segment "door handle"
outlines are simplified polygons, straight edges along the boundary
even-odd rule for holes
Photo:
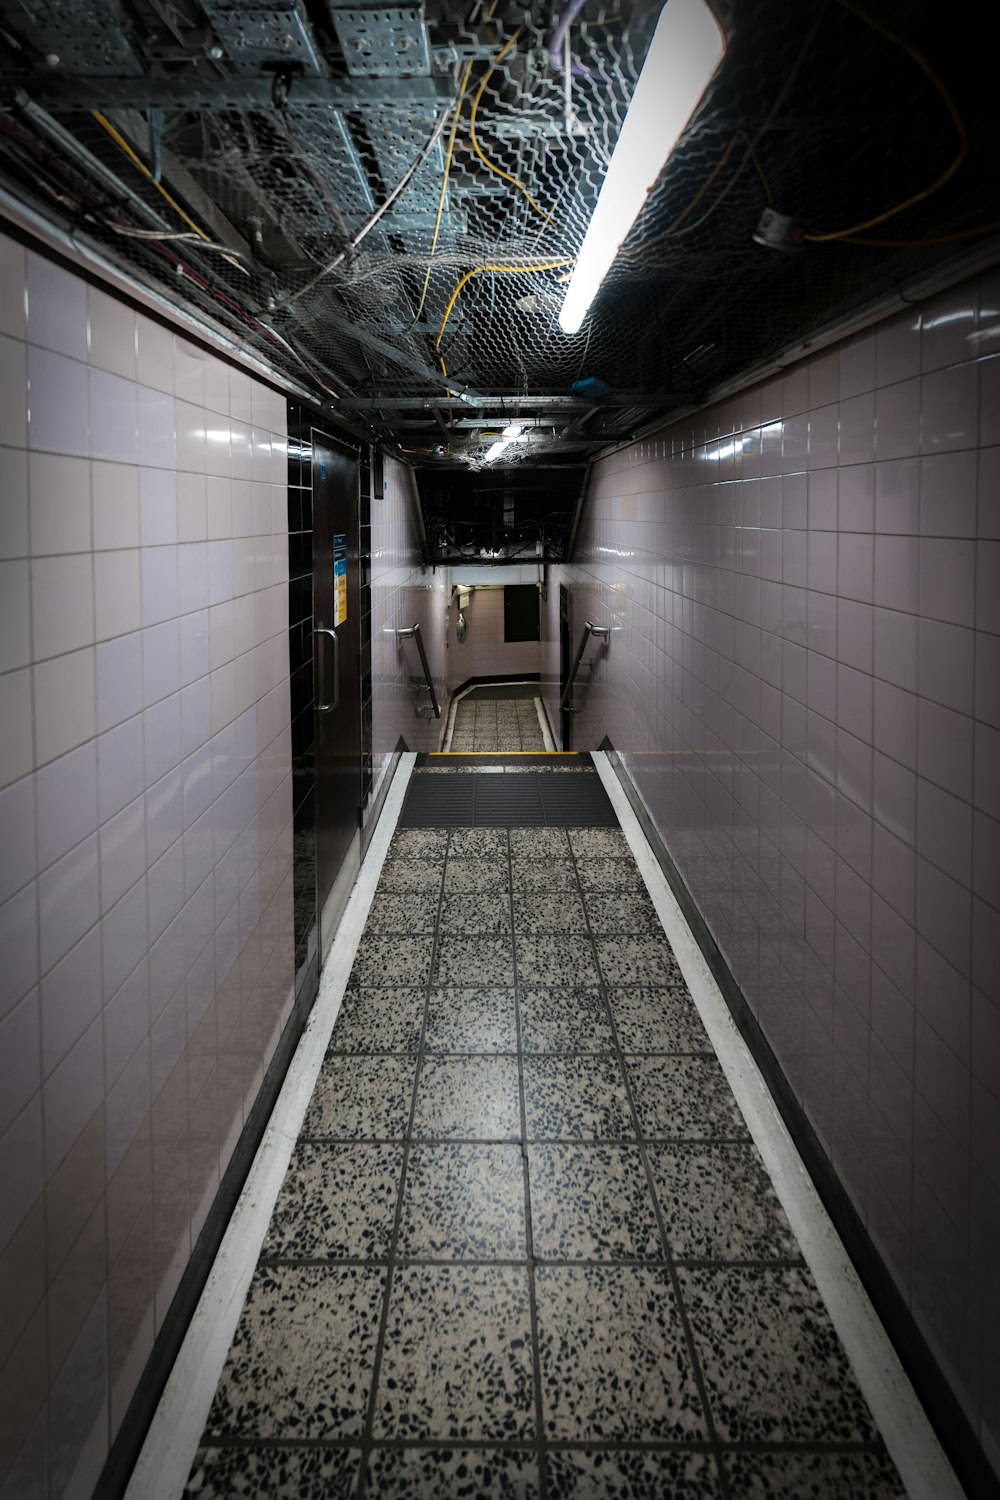
[[[330,712],[337,709],[339,701],[339,641],[334,629],[317,626],[314,632],[317,637],[329,637],[333,643],[333,694],[331,702],[320,702],[316,704],[316,712]],[[321,687],[325,684],[326,678],[324,655],[319,652],[320,643],[317,638],[317,676]]]

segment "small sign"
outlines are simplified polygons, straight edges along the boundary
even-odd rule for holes
[[[334,625],[338,627],[345,623],[347,618],[347,594],[346,571],[346,560],[335,562],[334,567],[334,612],[335,616]]]

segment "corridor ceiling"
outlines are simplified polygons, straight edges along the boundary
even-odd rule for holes
[[[943,5],[903,0],[713,0],[728,41],[725,60],[577,335],[562,334],[556,315],[661,6],[638,0],[572,5],[567,47],[556,44],[567,0],[525,8],[502,0],[386,6],[295,0],[0,0],[0,186],[166,295],[210,315],[354,429],[391,446],[419,468],[476,473],[503,426],[517,419],[525,429],[495,468],[509,472],[585,464],[604,447],[704,398],[713,388],[836,317],[967,247],[988,243],[998,214],[991,4],[962,0]],[[790,221],[779,245],[753,239],[768,205]]]

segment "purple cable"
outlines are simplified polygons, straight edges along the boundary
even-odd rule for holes
[[[569,28],[585,4],[585,0],[571,0],[555,26],[549,46],[549,54],[552,65],[559,71],[563,70],[562,52],[564,41]],[[601,74],[596,70],[586,68],[574,61],[571,65],[571,71],[574,76],[597,80],[601,79]]]

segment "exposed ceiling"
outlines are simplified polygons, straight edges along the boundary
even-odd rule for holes
[[[577,336],[563,336],[556,321],[568,268],[579,248],[661,4],[636,0],[578,6],[567,47],[552,47],[566,3],[522,7],[503,0],[387,6],[292,0],[0,0],[0,179],[10,191],[129,265],[134,275],[214,316],[328,407],[426,470],[424,493],[473,507],[472,492],[537,487],[537,465],[568,466],[567,493],[595,453],[761,361],[790,341],[995,231],[997,126],[988,38],[995,8],[984,0],[953,0],[948,7],[904,0],[714,0],[729,43],[724,63]],[[499,459],[507,478],[469,486],[503,427],[516,420],[524,430]],[[791,234],[780,249],[752,238],[768,204],[791,220]],[[566,544],[560,504],[534,517],[552,557]],[[493,503],[479,496],[485,525],[495,527]]]

